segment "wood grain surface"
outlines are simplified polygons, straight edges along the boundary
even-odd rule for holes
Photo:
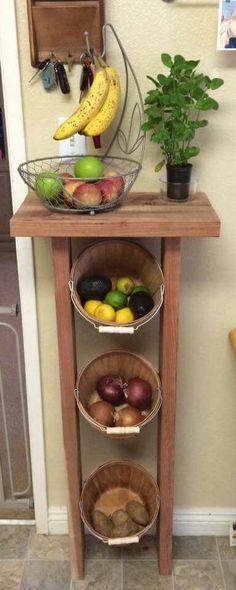
[[[60,213],[47,209],[34,193],[30,193],[26,198],[19,209],[13,217],[10,224],[12,236],[53,237],[146,237],[218,237],[220,233],[220,221],[206,195],[202,193],[197,194],[188,201],[180,204],[171,202],[155,193],[130,193],[121,206],[105,213],[98,213],[92,216],[87,214]]]

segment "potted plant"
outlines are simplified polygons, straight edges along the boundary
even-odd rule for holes
[[[151,141],[160,145],[163,158],[157,165],[155,169],[158,173],[166,162],[167,174],[167,196],[172,199],[179,200],[185,200],[189,194],[192,164],[188,161],[199,154],[200,148],[192,144],[197,129],[207,126],[208,122],[203,116],[204,111],[217,110],[220,105],[209,95],[209,91],[219,88],[224,82],[219,78],[212,78],[196,71],[200,60],[186,60],[182,55],[177,55],[173,58],[164,52],[161,56],[162,63],[169,69],[167,75],[159,74],[156,79],[147,76],[153,83],[155,88],[148,91],[145,100],[147,121],[143,124],[142,129],[146,131],[152,130]]]

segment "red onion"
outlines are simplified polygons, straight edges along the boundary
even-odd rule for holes
[[[91,417],[97,422],[105,426],[112,426],[114,421],[114,409],[112,405],[111,404],[104,401],[99,401],[94,403],[89,407],[88,411]]]
[[[115,425],[118,426],[134,426],[138,424],[144,420],[144,416],[142,416],[141,412],[137,409],[136,408],[127,406],[119,411],[120,412],[115,412]]]
[[[120,376],[116,375],[105,375],[98,380],[97,385],[97,390],[102,399],[114,405],[118,405],[124,402],[124,395],[123,388],[125,384],[123,380]]]
[[[152,389],[149,383],[145,380],[138,377],[135,377],[128,382],[128,386],[124,389],[124,393],[127,401],[131,406],[140,409],[145,409],[150,407],[152,399]]]

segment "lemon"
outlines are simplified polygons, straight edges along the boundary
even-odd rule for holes
[[[117,284],[116,286],[117,290],[118,290],[127,295],[131,294],[131,293],[135,286],[135,284],[132,278],[128,277],[122,277],[117,280]]]
[[[119,323],[129,323],[134,321],[135,319],[135,317],[132,311],[129,307],[126,307],[122,309],[117,311],[116,314],[116,322]]]
[[[84,308],[84,309],[88,314],[93,316],[97,307],[102,303],[101,301],[97,300],[89,300],[85,303]]]
[[[94,315],[96,318],[97,319],[103,321],[115,321],[116,317],[116,314],[114,309],[109,305],[105,303],[101,303],[95,310]]]
[[[108,292],[105,297],[104,302],[110,305],[115,309],[120,309],[125,307],[127,303],[127,296],[123,293],[115,289]]]

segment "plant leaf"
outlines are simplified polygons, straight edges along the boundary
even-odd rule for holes
[[[206,96],[196,102],[195,107],[198,110],[203,111],[212,110],[210,109],[216,110],[219,108],[219,104],[215,100],[208,96]]]
[[[176,55],[174,58],[174,65],[183,67],[186,63],[186,62],[183,56],[179,55]]]
[[[162,53],[161,56],[161,60],[162,62],[166,67],[171,68],[173,64],[172,59],[170,55],[166,53]]]
[[[146,77],[148,77],[146,78],[153,82],[155,86],[159,88],[159,84],[158,81],[151,77],[152,76],[147,75]]]
[[[146,121],[148,122],[143,123],[141,127],[142,130],[146,132],[147,131],[148,131],[153,128],[153,125],[151,121]]]
[[[215,78],[210,81],[210,87],[212,90],[216,89],[220,87],[224,84],[224,80],[219,78]]]
[[[155,172],[159,172],[163,167],[165,163],[165,160],[163,160],[159,162],[155,167]]]

